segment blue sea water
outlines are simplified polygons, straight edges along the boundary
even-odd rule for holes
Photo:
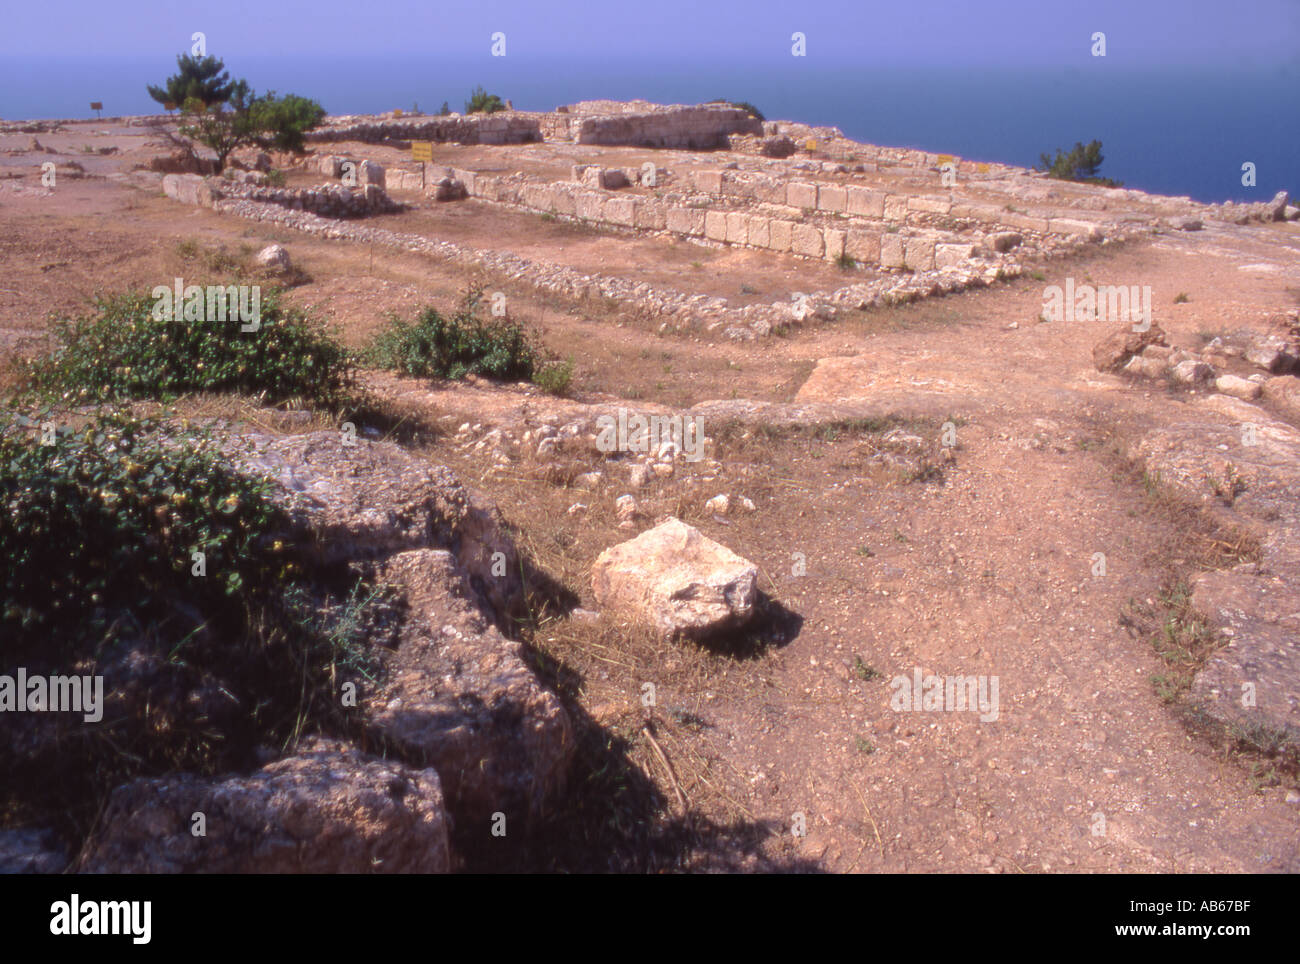
[[[1283,188],[1300,195],[1300,66],[1203,65],[1142,70],[1071,64],[1060,68],[827,66],[734,64],[602,62],[516,57],[455,61],[444,58],[306,58],[297,53],[283,58],[227,60],[232,75],[247,77],[256,89],[298,93],[318,99],[331,113],[363,113],[418,106],[431,113],[445,100],[459,110],[474,85],[481,84],[523,109],[546,110],[582,99],[644,99],[662,102],[696,102],[720,97],[753,102],[770,118],[837,126],[852,138],[878,144],[913,147],[975,159],[1033,166],[1042,153],[1098,138],[1106,159],[1101,173],[1135,188],[1211,202],[1265,200]],[[89,100],[104,101],[107,114],[147,113],[157,109],[143,89],[170,74],[173,63],[156,59],[146,62],[0,62],[0,118],[87,117]],[[1257,185],[1242,186],[1242,164],[1256,166]]]

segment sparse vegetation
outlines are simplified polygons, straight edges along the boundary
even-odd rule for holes
[[[1122,182],[1100,176],[1098,172],[1104,160],[1104,156],[1101,152],[1102,145],[1100,141],[1094,140],[1085,145],[1077,142],[1069,152],[1058,149],[1054,158],[1045,153],[1040,155],[1040,163],[1035,169],[1047,172],[1052,178],[1097,184],[1112,187],[1122,186]]]
[[[212,438],[171,422],[137,418],[122,408],[87,417],[63,415],[52,445],[44,444],[52,412],[3,416],[0,428],[0,550],[9,562],[0,581],[0,634],[6,666],[85,667],[77,672],[111,672],[118,687],[142,673],[150,679],[148,704],[129,698],[101,725],[50,733],[20,757],[11,756],[9,741],[0,741],[0,760],[8,777],[0,791],[0,811],[53,813],[71,836],[85,831],[111,788],[132,777],[184,769],[206,774],[249,764],[257,744],[282,742],[299,732],[323,729],[341,733],[350,725],[333,689],[341,679],[372,677],[375,668],[365,646],[365,625],[375,593],[348,579],[332,597],[318,574],[310,578],[288,520],[270,498],[266,483],[235,472]],[[224,696],[205,711],[196,699],[204,693]]]
[[[505,104],[498,95],[487,93],[481,85],[472,90],[469,100],[465,102],[465,114],[483,113],[488,114],[505,110]]]
[[[256,331],[246,331],[234,306],[243,302],[214,285],[226,299],[225,321],[159,317],[158,299],[140,292],[99,299],[88,316],[56,321],[51,330],[54,347],[50,353],[25,364],[22,374],[26,386],[39,395],[72,404],[128,399],[169,399],[188,392],[229,392],[258,397],[271,404],[294,401],[337,410],[352,404],[353,373],[344,348],[300,311],[284,307],[275,288],[262,293]],[[206,316],[214,301],[200,297],[196,305]]]
[[[365,360],[376,367],[387,368],[408,376],[459,379],[471,374],[502,380],[531,380],[539,365],[542,354],[528,333],[519,323],[506,319],[485,322],[480,316],[481,291],[470,290],[455,313],[446,316],[431,306],[423,309],[412,324],[393,317],[389,327],[378,335],[363,354]]]
[[[724,104],[744,110],[760,121],[765,121],[766,117],[759,109],[749,102],[743,101],[738,102],[720,98],[706,102],[712,104]]]

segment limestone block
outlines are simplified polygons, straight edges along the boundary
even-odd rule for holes
[[[903,238],[896,234],[885,233],[880,236],[880,263],[882,267],[891,268],[900,268],[904,266],[904,251]]]
[[[1029,230],[1044,234],[1049,233],[1049,224],[1047,219],[1003,210],[996,214],[997,223],[1025,230]]]
[[[794,222],[774,218],[769,224],[769,238],[771,250],[784,253],[792,250]]]
[[[631,227],[635,226],[636,206],[636,199],[629,197],[608,197],[602,207],[604,220],[617,225]]]
[[[725,241],[727,237],[727,219],[726,212],[710,210],[706,213],[705,228],[705,235],[708,239],[718,241]]]
[[[634,227],[650,230],[664,230],[666,226],[666,213],[667,205],[655,198],[638,198],[635,203],[634,222]]]
[[[906,220],[908,197],[899,195],[886,195],[884,199],[883,214],[886,220],[897,222]]]
[[[815,209],[817,205],[817,185],[800,182],[789,182],[786,189],[786,204],[790,206],[805,209]]]
[[[468,196],[474,197],[478,196],[476,181],[476,174],[472,171],[453,168],[453,177],[461,182]]]
[[[796,254],[818,258],[822,258],[825,247],[825,240],[821,229],[813,225],[800,223],[795,225],[792,240],[792,251]]]
[[[603,199],[602,195],[589,191],[583,191],[576,196],[576,207],[577,215],[580,219],[590,221],[598,221],[602,219],[602,209]]]
[[[752,247],[770,248],[770,219],[752,215],[748,217],[747,232],[747,244]]]
[[[934,259],[936,267],[941,268],[962,266],[974,256],[975,245],[968,244],[936,243]]]
[[[817,209],[825,211],[843,213],[847,207],[847,195],[846,188],[838,185],[824,184],[818,186]]]
[[[947,216],[950,212],[952,204],[949,199],[937,197],[910,197],[907,202],[907,209],[912,212],[933,214]]]
[[[928,270],[935,267],[935,241],[931,239],[915,237],[904,238],[904,266],[915,271]]]
[[[552,184],[552,210],[558,215],[572,216],[576,214],[576,192],[572,185],[560,183]],[[486,179],[479,177],[480,182]]]
[[[846,188],[847,200],[847,213],[852,216],[866,217],[879,219],[884,217],[885,193],[858,186],[850,186]]]
[[[1065,218],[1053,218],[1048,220],[1048,229],[1051,233],[1085,237],[1094,240],[1100,240],[1102,236],[1102,231],[1096,224],[1087,221]]]
[[[748,216],[742,212],[727,212],[726,219],[726,242],[734,244],[746,244],[748,237],[747,220]]]
[[[828,228],[824,230],[825,251],[824,256],[828,261],[836,261],[845,254],[846,231]]]
[[[701,209],[673,206],[668,209],[666,216],[666,225],[668,230],[676,233],[694,236],[703,236],[705,229],[705,211]]]
[[[523,199],[524,206],[540,211],[549,212],[553,209],[553,198],[549,185],[533,183],[523,185]]]
[[[850,229],[846,232],[845,253],[860,263],[875,264],[879,263],[881,251],[881,237],[878,233],[857,229]]]

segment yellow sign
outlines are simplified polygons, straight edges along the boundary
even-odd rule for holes
[[[982,163],[977,164],[977,171],[980,173],[988,173],[990,169],[989,163]]]
[[[393,113],[395,117],[400,117],[404,115],[402,109],[394,109]]]
[[[954,155],[942,154],[938,156],[937,161],[939,165],[954,163]]]
[[[428,162],[432,162],[432,142],[424,141],[412,141],[411,146],[411,155],[413,160],[417,161]]]

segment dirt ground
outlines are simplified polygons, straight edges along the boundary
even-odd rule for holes
[[[27,151],[29,135],[0,136],[0,344],[7,354],[37,350],[49,316],[81,312],[95,294],[195,277],[220,250],[241,257],[271,241],[286,245],[305,280],[288,294],[359,345],[393,312],[408,316],[425,303],[449,308],[471,283],[507,291],[511,315],[536,326],[549,350],[576,363],[572,399],[557,399],[515,385],[431,384],[370,372],[369,387],[445,429],[422,448],[498,505],[532,558],[579,603],[527,630],[539,668],[569,701],[585,736],[572,799],[522,851],[476,857],[483,868],[798,869],[834,872],[1300,872],[1300,814],[1293,779],[1263,779],[1258,759],[1224,750],[1188,729],[1151,683],[1165,668],[1148,640],[1124,624],[1127,605],[1156,605],[1162,589],[1208,561],[1197,540],[1205,524],[1191,510],[1156,502],[1119,452],[1133,434],[1172,417],[1189,397],[1095,371],[1090,349],[1105,333],[1097,323],[1038,324],[1044,287],[1070,276],[1090,283],[1151,285],[1156,319],[1175,345],[1193,346],[1300,304],[1300,232],[1295,225],[1219,226],[1106,248],[981,291],[860,313],[751,343],[657,334],[654,320],[615,317],[414,254],[374,250],[180,205],[111,176],[162,150],[138,130],[90,124],[38,137],[50,155]],[[679,409],[711,400],[854,404],[934,448],[945,422],[956,427],[955,457],[914,472],[888,470],[880,426],[847,425],[810,431],[705,425],[718,440],[718,469],[688,467],[638,493],[646,526],[672,512],[758,565],[773,614],[764,635],[733,649],[659,643],[592,611],[589,568],[600,551],[635,534],[618,528],[612,501],[627,489],[613,470],[595,491],[579,490],[527,457],[502,473],[454,431],[463,422],[525,430],[551,411],[564,416],[625,398]],[[741,283],[761,292],[832,287],[837,268],[580,229],[468,203],[377,219],[390,227],[742,300]],[[1001,699],[996,721],[971,712],[894,712],[890,681],[917,671],[998,678]],[[81,160],[86,173],[41,189],[40,162]],[[756,511],[715,517],[701,505],[719,492],[752,500]],[[642,706],[644,683],[656,684],[656,706]],[[1106,575],[1092,574],[1095,552],[1106,554]]]

